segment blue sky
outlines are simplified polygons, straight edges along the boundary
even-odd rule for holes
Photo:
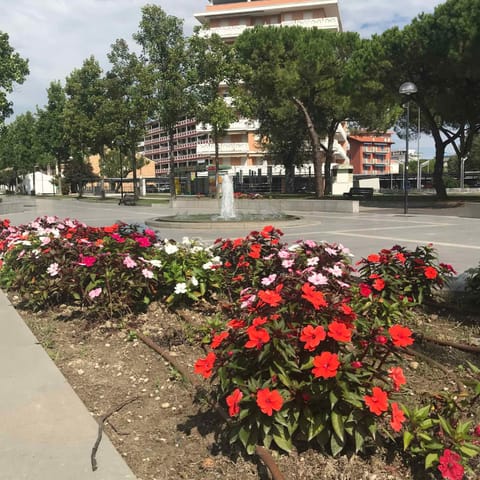
[[[0,31],[8,33],[10,43],[21,56],[29,59],[30,74],[24,84],[17,86],[10,98],[14,103],[15,115],[29,110],[35,112],[36,106],[43,107],[47,101],[46,90],[53,79],[63,81],[75,68],[79,68],[89,55],[94,55],[103,67],[109,69],[106,55],[115,39],[122,38],[128,41],[137,30],[141,15],[141,7],[149,2],[138,0],[0,0]],[[355,31],[366,37],[395,25],[402,26],[408,23],[421,12],[431,12],[442,0],[404,0],[397,2],[390,0],[338,0],[344,30]],[[188,34],[197,23],[192,14],[204,11],[208,2],[200,0],[165,1],[157,3],[169,14],[184,19],[185,30]],[[433,148],[422,140],[421,149],[429,150],[428,155],[433,154]]]

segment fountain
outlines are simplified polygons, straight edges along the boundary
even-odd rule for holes
[[[195,197],[186,197],[179,200],[189,206],[183,206],[173,205],[177,210],[177,214],[157,218],[147,221],[146,224],[153,227],[188,228],[218,228],[219,224],[223,223],[230,224],[235,224],[239,226],[251,226],[254,224],[261,226],[266,222],[275,222],[276,226],[280,221],[286,221],[299,220],[299,217],[278,212],[265,212],[266,205],[257,205],[263,200],[249,200],[256,203],[254,211],[245,211],[237,212],[235,203],[233,182],[231,177],[227,173],[222,176],[222,198],[219,206],[218,199],[205,198],[203,199],[195,199]],[[212,208],[220,209],[220,214],[212,214]],[[191,213],[193,209],[202,213]]]
[[[225,219],[234,219],[236,216],[235,208],[233,183],[229,175],[227,174],[222,176],[222,197],[220,214],[220,218]]]

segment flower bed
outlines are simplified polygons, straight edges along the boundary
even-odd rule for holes
[[[257,444],[289,451],[301,444],[313,445],[334,456],[350,451],[369,451],[378,441],[396,444],[411,457],[421,459],[425,469],[457,480],[470,470],[480,451],[474,415],[479,386],[479,371],[472,363],[465,366],[471,381],[462,392],[455,392],[419,403],[399,401],[407,380],[400,364],[406,349],[414,343],[414,332],[407,325],[413,308],[434,292],[454,270],[450,266],[437,263],[432,246],[420,247],[412,252],[397,246],[362,259],[356,280],[348,249],[340,245],[301,241],[289,246],[281,242],[281,232],[271,226],[240,239],[220,239],[208,248],[186,239],[180,243],[158,239],[154,232],[139,225],[116,225],[95,229],[74,221],[46,217],[16,228],[3,220],[0,236],[1,263],[0,278],[2,286],[15,291],[30,308],[73,303],[83,308],[92,320],[101,315],[116,318],[128,311],[142,310],[155,299],[172,306],[200,300],[221,300],[222,314],[205,326],[211,350],[195,363],[195,372],[213,381],[211,397],[226,407],[232,420],[229,430],[230,442],[240,442],[250,454]]]

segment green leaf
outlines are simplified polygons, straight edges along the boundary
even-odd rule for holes
[[[453,437],[454,435],[453,429],[452,428],[448,422],[441,416],[439,415],[438,419],[442,428],[449,436]]]
[[[332,433],[330,440],[330,446],[332,454],[335,458],[342,451],[345,445],[345,442],[341,439],[334,433]]]
[[[332,410],[336,404],[337,403],[339,399],[334,390],[331,390],[329,393],[329,397]]]
[[[364,443],[364,438],[362,434],[357,430],[354,431],[355,452],[356,453],[360,452],[362,450]]]
[[[344,421],[343,416],[335,411],[332,411],[331,416],[331,421],[333,429],[335,433],[343,444],[344,440],[345,442],[344,435]]]
[[[404,451],[406,451],[410,445],[413,439],[414,439],[414,435],[410,432],[409,431],[405,431],[403,435],[403,445]]]
[[[244,426],[242,426],[239,431],[238,436],[244,447],[247,448],[249,436],[250,436],[250,430],[248,429]]]
[[[439,454],[437,453],[429,453],[425,458],[425,469],[433,468],[432,467],[439,459]]]
[[[278,434],[274,433],[273,435],[273,439],[276,445],[283,450],[289,453],[292,449],[292,441],[290,436],[286,434],[285,430],[281,431],[277,428]]]
[[[480,454],[480,447],[478,447],[472,444],[465,444],[461,446],[460,445],[459,449],[463,454],[470,458],[472,458]]]

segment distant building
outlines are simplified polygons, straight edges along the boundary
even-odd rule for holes
[[[349,135],[348,139],[350,146],[350,162],[353,167],[353,173],[360,175],[377,175],[398,173],[398,161],[392,159],[391,145],[394,143],[391,138],[392,132],[380,133],[365,132],[361,131]]]
[[[210,31],[217,34],[230,44],[245,30],[260,25],[304,26],[337,31],[342,30],[337,0],[211,0],[204,12],[195,14],[195,18]],[[251,175],[266,175],[269,166],[273,169],[273,174],[283,174],[283,167],[269,165],[259,142],[258,133],[258,121],[240,118],[231,125],[219,146],[220,165],[231,174]],[[196,119],[183,119],[177,126],[174,138],[175,167],[180,172],[192,172],[205,169],[214,164],[215,146],[210,134],[211,126],[197,124]],[[154,121],[148,125],[144,143],[144,155],[156,163],[156,176],[163,176],[169,174],[169,140],[166,132],[158,122]],[[349,162],[346,152],[348,145],[345,130],[341,125],[337,134],[334,148],[338,163]],[[228,92],[224,92],[225,101],[229,101]]]

